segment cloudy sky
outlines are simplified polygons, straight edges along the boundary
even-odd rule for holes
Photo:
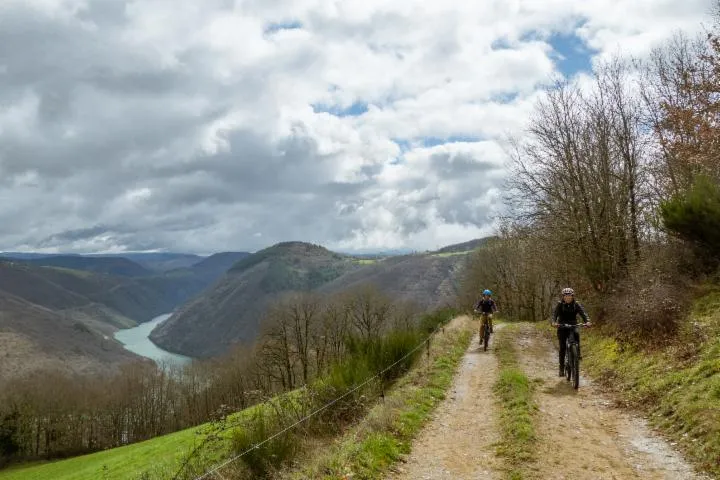
[[[0,0],[0,250],[95,252],[152,249],[206,253],[223,250],[255,250],[283,240],[311,241],[341,250],[400,248],[429,249],[486,235],[499,208],[504,169],[503,138],[521,131],[539,93],[554,75],[586,75],[595,61],[617,52],[642,56],[677,30],[696,32],[708,21],[712,0],[480,0],[395,0]]]

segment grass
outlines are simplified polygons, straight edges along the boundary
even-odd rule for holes
[[[377,259],[356,259],[352,260],[357,264],[362,265],[369,265],[373,264],[378,263],[379,260]]]
[[[587,331],[583,345],[584,367],[596,378],[612,389],[629,405],[645,413],[652,425],[658,428],[680,445],[688,458],[702,470],[720,477],[720,287],[707,287],[706,291],[696,302],[678,337],[673,343],[653,348],[635,348],[619,343],[605,331]]]
[[[453,252],[432,253],[431,256],[440,257],[450,257],[454,256],[467,255],[473,253],[472,249],[467,251]]]
[[[410,451],[413,439],[428,419],[430,414],[444,398],[471,338],[471,332],[469,328],[458,330],[449,330],[434,337],[429,360],[426,356],[388,392],[383,401],[376,404],[362,421],[335,441],[320,454],[315,449],[312,459],[306,458],[301,467],[285,472],[280,478],[297,480],[309,478],[318,479],[339,479],[370,480],[384,478],[391,465]]]
[[[135,480],[149,477],[142,477],[149,472],[153,475],[148,478],[166,477],[170,473],[176,471],[188,453],[201,443],[208,434],[217,434],[218,441],[208,443],[209,447],[201,451],[202,462],[213,463],[228,455],[231,447],[231,430],[217,431],[216,425],[208,423],[200,426],[187,429],[134,444],[59,461],[46,462],[30,465],[21,465],[0,471],[0,480],[33,480],[42,479],[65,480]],[[231,424],[250,417],[258,408],[264,408],[266,404],[260,404],[229,416],[226,422]],[[292,392],[285,395],[297,395]]]
[[[60,461],[20,466],[0,471],[0,480],[26,480],[44,478],[62,480],[108,479],[131,480],[150,478],[170,478],[194,448],[208,438],[215,439],[202,447],[189,466],[190,473],[201,472],[230,455],[242,441],[242,435],[238,436],[238,428],[217,429],[223,425],[207,424],[135,444]],[[418,414],[434,402],[428,402],[428,398],[441,399],[452,377],[452,371],[464,351],[462,343],[467,344],[468,334],[452,352],[454,364],[445,357],[438,358],[434,367],[432,379],[427,388],[412,396],[406,409],[402,413],[399,425],[404,426],[399,431],[408,433],[406,425],[417,426],[423,417]],[[387,338],[386,347],[367,352],[367,360],[374,366],[378,361],[384,365],[391,362],[407,348],[408,342],[415,344],[417,339],[408,332],[401,332],[394,338]],[[269,419],[277,410],[279,402],[267,402],[229,416],[226,424],[249,425],[264,412]],[[366,458],[380,458],[386,441],[391,441],[380,435],[364,439],[362,446]],[[301,389],[277,397],[277,401],[298,405],[301,396],[307,394],[307,389]],[[330,386],[355,380],[343,374],[340,378],[330,377],[325,381]],[[411,375],[400,380],[400,384],[408,383],[406,378],[418,379],[427,373],[413,370]],[[353,368],[353,374],[360,374],[362,369]],[[444,337],[455,338],[453,334],[440,334]],[[338,376],[345,370],[339,368]],[[434,382],[441,382],[439,388]]]
[[[533,459],[537,440],[534,424],[534,415],[537,409],[533,396],[533,385],[517,364],[517,358],[513,343],[513,335],[517,330],[517,325],[507,324],[504,328],[497,331],[495,342],[495,350],[499,363],[500,369],[497,382],[493,385],[500,411],[499,423],[501,438],[497,448],[498,456],[504,459],[505,464],[506,478],[513,480],[525,479],[526,467]]]
[[[161,468],[169,468],[178,464],[183,454],[197,439],[196,429],[189,429],[140,443],[65,460],[29,466],[12,468],[8,470],[0,471],[0,480],[28,480],[41,479],[76,480],[105,479],[132,480],[139,477],[151,465]]]

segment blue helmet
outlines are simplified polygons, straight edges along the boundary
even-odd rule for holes
[[[483,291],[483,295],[488,295],[488,296],[492,295],[492,292],[489,290],[487,289]]]

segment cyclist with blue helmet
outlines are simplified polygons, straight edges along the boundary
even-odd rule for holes
[[[497,307],[495,301],[491,298],[492,294],[491,290],[486,289],[482,292],[482,296],[474,306],[474,311],[484,314],[487,314],[489,329],[490,333],[494,332],[493,331],[492,322],[492,317],[493,313],[497,312]]]

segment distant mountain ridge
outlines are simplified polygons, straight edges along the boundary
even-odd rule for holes
[[[0,252],[0,257],[22,260],[35,260],[48,259],[58,257],[103,258],[123,258],[138,264],[147,269],[157,272],[162,272],[179,268],[190,267],[207,258],[199,255],[182,253],[146,252],[111,253],[97,254],[53,253],[17,252]]]
[[[311,290],[330,294],[343,291],[366,282],[375,283],[384,291],[400,298],[411,300],[422,308],[433,308],[453,301],[457,290],[457,279],[467,257],[463,255],[482,243],[481,239],[459,245],[446,247],[436,252],[375,258],[355,256],[333,252],[321,246],[302,242],[282,242],[245,257],[235,263],[221,279],[175,312],[170,318],[151,333],[149,338],[163,349],[195,357],[208,357],[223,353],[234,344],[252,342],[258,333],[260,321],[267,307],[282,293],[295,290]]]
[[[41,266],[50,266],[87,271],[97,273],[133,277],[151,276],[154,272],[124,257],[106,257],[102,256],[94,257],[90,257],[70,255],[60,255],[56,256],[27,259],[22,261]]]
[[[445,253],[461,253],[471,251],[481,247],[487,244],[491,239],[496,238],[491,236],[478,239],[474,239],[466,242],[451,245],[441,248],[434,253],[442,254]]]
[[[124,350],[111,336],[116,329],[130,327],[164,313],[174,312],[170,319],[152,332],[151,339],[166,350],[199,357],[221,354],[237,342],[252,342],[258,333],[259,323],[268,306],[282,293],[297,290],[309,290],[330,294],[343,291],[366,282],[373,282],[386,292],[415,302],[422,307],[431,308],[452,301],[466,253],[483,243],[482,238],[430,252],[395,255],[391,252],[354,255],[334,252],[322,246],[296,241],[282,242],[256,252],[222,252],[207,256],[177,253],[142,253],[95,255],[11,253],[0,254],[0,296],[5,299],[0,305],[0,345],[13,356],[13,362],[31,366],[34,358],[68,363],[73,370],[79,372],[102,368],[137,357]],[[45,339],[55,339],[54,348],[46,348]],[[87,343],[85,351],[78,342],[78,337]]]
[[[359,266],[354,258],[329,251],[321,246],[298,242],[282,242],[241,259],[230,268],[225,276],[204,292],[183,306],[165,322],[154,329],[150,336],[151,340],[164,349],[197,357],[207,357],[222,353],[235,342],[255,338],[261,316],[276,296],[284,291],[313,289]]]

